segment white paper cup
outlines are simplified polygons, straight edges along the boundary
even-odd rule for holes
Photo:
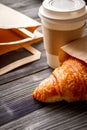
[[[58,52],[59,52],[60,47],[72,41],[73,40],[77,39],[81,37],[83,33],[86,19],[87,16],[86,11],[86,5],[84,1],[82,0],[72,0],[74,1],[66,0],[45,0],[39,10],[39,15],[41,19],[42,23],[42,29],[44,36],[44,46],[46,50],[47,58],[47,63],[48,63],[50,67],[55,68],[58,66],[59,66]]]

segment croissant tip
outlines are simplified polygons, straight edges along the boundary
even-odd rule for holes
[[[39,100],[41,95],[40,95],[38,91],[37,93],[37,87],[32,94],[33,98],[37,100]]]
[[[32,94],[33,99],[34,98],[36,98],[35,93],[34,91]]]

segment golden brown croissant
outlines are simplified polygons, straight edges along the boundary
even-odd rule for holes
[[[45,102],[54,102],[58,101],[65,100],[69,102],[79,101],[86,100],[87,100],[87,64],[86,64],[79,60],[72,58],[73,59],[69,59],[62,64],[63,65],[55,69],[51,75],[46,79],[41,82],[38,87],[34,90],[33,94],[32,94],[34,98],[40,101]]]

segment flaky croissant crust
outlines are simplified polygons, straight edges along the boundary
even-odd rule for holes
[[[33,94],[32,94],[34,98],[40,101],[45,102],[54,102],[58,101],[65,100],[69,102],[78,101],[87,100],[87,64],[86,64],[81,61],[74,58],[70,58],[72,59],[69,59],[62,64],[63,65],[55,69],[51,75],[40,83],[38,87],[34,90]]]

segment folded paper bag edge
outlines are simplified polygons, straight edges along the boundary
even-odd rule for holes
[[[86,64],[87,62],[87,36],[83,36],[85,37],[82,37],[76,40],[69,43],[68,44],[61,47],[61,48],[59,49],[64,51],[64,53],[59,54],[60,56],[60,58],[61,62],[63,59],[61,59],[62,58],[64,57],[66,59],[65,57],[71,56],[81,60],[85,62]],[[61,54],[62,54],[64,55],[61,56]]]
[[[38,27],[42,24],[25,15],[7,6],[0,3],[0,28],[6,29],[15,28],[20,28],[25,27],[23,28],[32,27]]]

